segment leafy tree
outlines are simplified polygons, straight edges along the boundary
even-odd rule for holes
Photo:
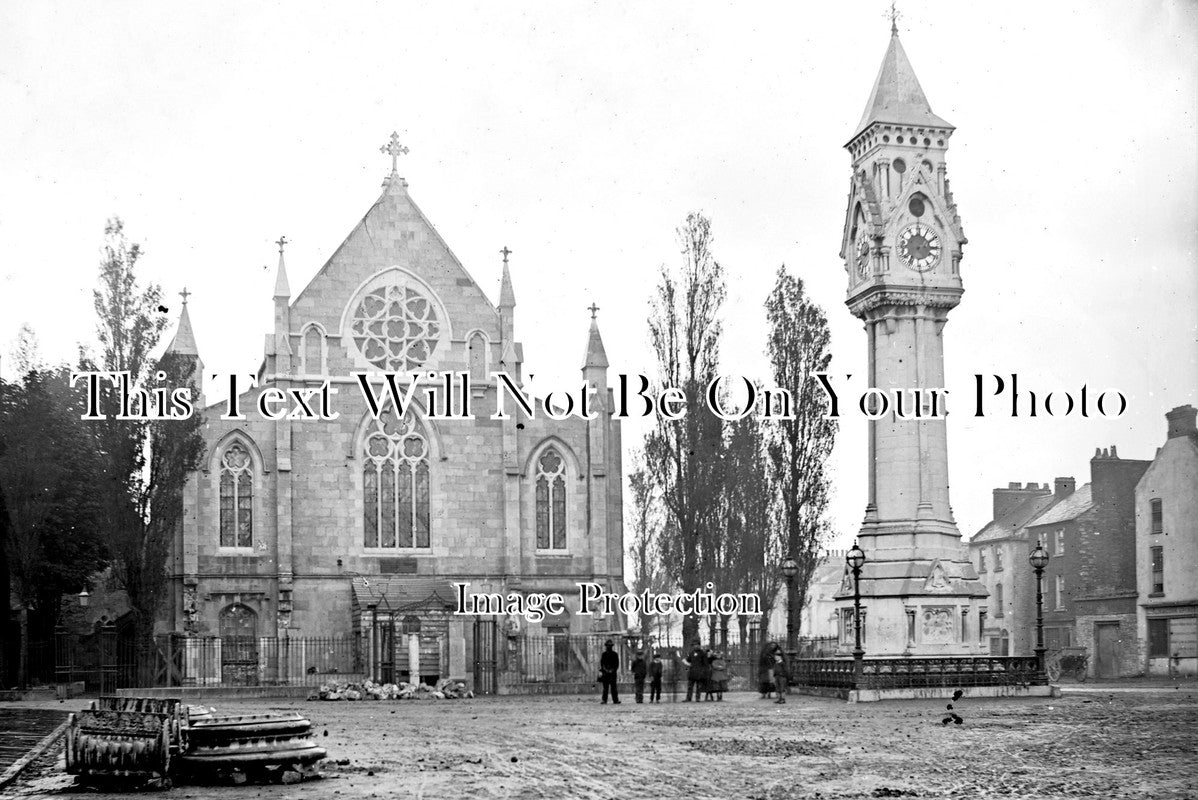
[[[781,550],[776,557],[792,557],[799,564],[790,601],[797,623],[819,555],[820,546],[829,529],[826,514],[831,486],[826,468],[837,430],[836,420],[825,418],[825,400],[814,373],[827,371],[831,362],[830,335],[824,311],[805,293],[802,281],[788,274],[783,266],[778,271],[775,285],[765,304],[769,328],[767,351],[775,384],[792,391],[794,420],[780,421],[769,430],[768,443],[771,477],[780,512],[781,526]],[[778,572],[777,564],[767,571]]]
[[[643,457],[640,453],[634,453],[632,459],[632,469],[629,475],[629,483],[631,490],[631,506],[633,517],[633,539],[630,547],[633,569],[632,591],[657,593],[667,590],[668,581],[661,567],[661,540],[663,533],[664,521],[660,501],[656,495],[651,481],[644,468]],[[655,620],[654,616],[643,614],[638,621],[643,641],[648,642]]]
[[[186,420],[116,419],[120,401],[113,387],[103,384],[100,408],[106,419],[92,423],[106,461],[103,515],[113,559],[115,581],[127,594],[134,616],[135,634],[142,656],[152,651],[154,624],[167,593],[167,557],[174,530],[182,515],[182,494],[188,471],[197,468],[203,451],[198,413]],[[130,384],[150,392],[155,385],[175,387],[192,383],[193,359],[169,353],[156,363],[151,356],[168,321],[156,311],[162,296],[158,285],[139,286],[135,268],[142,254],[140,246],[127,241],[120,218],[112,218],[106,226],[98,289],[93,292],[100,349],[98,366],[84,358],[82,368],[128,373]]]
[[[17,682],[23,686],[30,680],[28,642],[35,631],[48,639],[58,614],[59,599],[63,593],[76,593],[85,588],[92,573],[104,566],[107,553],[95,521],[99,503],[93,480],[100,466],[93,440],[79,418],[84,408],[69,388],[67,369],[37,369],[36,348],[26,348],[22,366],[31,367],[17,383],[0,383],[0,491],[3,495],[2,539],[8,584],[19,603],[20,650],[17,659]],[[34,340],[23,331],[18,350]]]
[[[757,593],[762,605],[762,636],[768,636],[768,622],[778,591],[780,580],[778,565],[780,561],[779,527],[776,520],[777,500],[774,496],[767,465],[767,458],[761,418],[754,413],[728,424],[726,481],[724,491],[724,512],[727,548],[726,578],[736,592]],[[742,643],[747,641],[747,618],[742,616],[738,621]],[[726,631],[728,619],[721,621]]]
[[[662,385],[680,389],[686,404],[686,415],[680,420],[666,420],[660,414],[644,445],[646,470],[667,511],[670,523],[663,528],[662,562],[669,579],[684,592],[699,589],[714,572],[711,548],[712,537],[717,535],[722,481],[722,422],[707,408],[704,395],[707,386],[717,375],[722,327],[718,316],[726,295],[724,270],[711,254],[712,234],[710,221],[700,213],[691,213],[678,231],[683,259],[677,268],[662,267],[649,318],[650,337]],[[698,618],[689,615],[683,619],[683,638],[688,643],[697,640]]]

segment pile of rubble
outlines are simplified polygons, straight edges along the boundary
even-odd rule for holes
[[[313,695],[308,699],[354,701],[361,700],[458,699],[473,698],[474,694],[464,681],[455,679],[443,679],[434,686],[426,684],[413,684],[405,682],[380,684],[370,680],[360,683],[329,682],[321,685],[317,694]]]

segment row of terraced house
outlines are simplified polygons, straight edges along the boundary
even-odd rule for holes
[[[1027,557],[1039,543],[1051,554],[1042,578],[1044,642],[1050,653],[1063,648],[1083,648],[1088,656],[1087,675],[1099,678],[1141,675],[1198,675],[1198,437],[1195,408],[1186,404],[1167,413],[1167,438],[1152,460],[1122,459],[1114,446],[1097,449],[1090,463],[1090,481],[1079,487],[1073,477],[1056,478],[1053,483],[1013,483],[993,491],[993,518],[969,542],[974,565],[991,595],[982,633],[994,655],[1030,653],[1036,645],[1036,579]]]

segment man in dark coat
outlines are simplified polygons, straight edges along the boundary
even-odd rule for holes
[[[649,666],[650,684],[650,703],[660,703],[663,673],[663,663],[659,652],[654,652],[653,659]]]
[[[617,680],[617,675],[620,663],[618,654],[613,649],[613,643],[610,639],[605,641],[605,650],[600,658],[600,680],[603,685],[602,703],[607,704],[609,689],[613,704],[619,704]]]
[[[686,661],[688,667],[687,676],[688,683],[686,701],[692,701],[692,694],[695,702],[702,701],[702,696],[709,673],[708,663],[705,652],[697,643]]]
[[[644,687],[647,670],[647,666],[645,662],[641,651],[637,651],[636,656],[631,665],[631,671],[634,678],[635,700],[638,704],[643,703]]]

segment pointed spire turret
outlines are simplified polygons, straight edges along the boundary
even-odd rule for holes
[[[185,288],[179,293],[183,298],[182,307],[176,332],[165,352],[198,357],[199,356],[189,315],[187,299],[191,293]]]
[[[503,264],[498,307],[502,309],[507,308],[514,308],[516,304],[508,262],[508,256],[513,252],[505,246],[500,252],[503,256]]]
[[[946,128],[952,129],[952,125],[933,113],[899,38],[896,21],[892,17],[890,42],[861,120],[854,133],[853,139],[875,122],[899,125]]]
[[[275,242],[279,248],[279,260],[274,295],[275,298],[290,298],[290,293],[289,282],[287,276],[284,257],[284,247],[287,242],[285,235]]]
[[[588,308],[592,316],[584,361],[583,370],[594,369],[606,370],[609,365],[598,324],[597,317],[598,306],[594,304]]]

